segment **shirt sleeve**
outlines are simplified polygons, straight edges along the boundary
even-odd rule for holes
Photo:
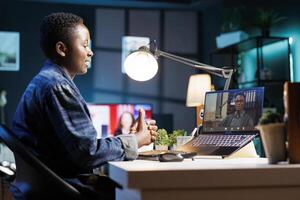
[[[125,150],[125,156],[127,160],[133,160],[137,158],[138,156],[138,143],[135,135],[131,134],[126,134],[128,135],[120,135],[118,136],[121,140],[123,144],[123,146]]]
[[[85,106],[87,106],[79,93],[78,95],[68,84],[57,84],[49,89],[45,97],[46,98],[45,103],[46,112],[51,123],[59,139],[65,147],[71,158],[78,166],[87,169],[92,169],[101,165],[109,161],[115,161],[127,159],[134,159],[137,157],[134,155],[136,138],[134,137],[129,137],[126,139],[119,137],[114,137],[99,139],[96,138],[96,132]]]

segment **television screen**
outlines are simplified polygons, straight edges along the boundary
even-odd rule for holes
[[[116,131],[117,131],[119,123],[119,119],[122,114],[126,112],[130,112],[133,115],[134,119],[137,119],[139,109],[142,108],[145,110],[146,115],[146,119],[148,119],[152,118],[152,106],[149,104],[88,104],[88,108],[91,115],[91,118],[94,126],[97,132],[97,138],[114,136]]]

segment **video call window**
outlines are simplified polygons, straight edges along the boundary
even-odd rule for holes
[[[152,106],[149,104],[88,104],[88,108],[91,116],[92,122],[97,132],[97,138],[109,137],[114,136],[119,124],[119,119],[123,112],[129,112],[133,114],[134,119],[137,119],[139,109],[142,108],[145,110],[146,115],[146,119],[151,119],[152,115]]]
[[[253,88],[251,89],[243,89],[223,91],[218,91],[210,92],[206,93],[205,103],[205,107],[203,125],[204,131],[244,131],[251,131],[255,130],[255,126],[257,125],[258,121],[262,114],[263,106],[263,88]]]

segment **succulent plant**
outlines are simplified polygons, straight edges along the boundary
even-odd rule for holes
[[[177,142],[177,137],[179,136],[183,136],[187,135],[187,133],[186,131],[182,129],[177,129],[175,130],[170,134],[169,135],[165,129],[159,129],[157,130],[158,134],[155,141],[155,145],[160,145],[164,146],[164,145],[168,146],[172,146],[176,144]]]
[[[277,112],[272,111],[268,110],[269,111],[264,112],[262,116],[259,120],[259,125],[264,125],[272,123],[279,123],[283,122],[283,118],[282,115]]]
[[[159,129],[157,130],[158,134],[155,141],[155,145],[164,145],[168,146],[169,144],[169,139],[167,131],[164,129]]]

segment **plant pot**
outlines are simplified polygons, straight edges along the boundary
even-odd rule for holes
[[[168,146],[166,145],[155,145],[155,150],[168,150]]]
[[[268,159],[270,164],[275,164],[278,162],[282,161],[286,161],[286,157],[285,134],[285,127],[284,123],[271,123],[273,124],[261,125],[257,127],[259,129],[265,153]]]
[[[216,37],[216,42],[217,48],[223,48],[230,45],[237,43],[248,38],[248,34],[242,31],[236,31],[234,32],[224,33],[219,36]]]

